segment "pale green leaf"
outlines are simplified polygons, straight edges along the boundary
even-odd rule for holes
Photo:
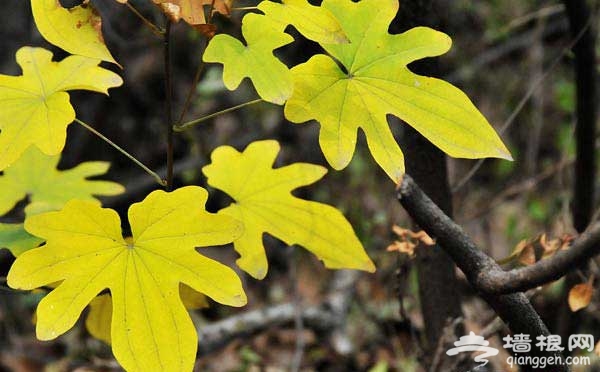
[[[44,240],[34,236],[33,236],[26,231],[22,223],[15,224],[11,223],[0,223],[0,248],[8,248],[14,256],[18,256],[24,252],[40,245]]]
[[[18,159],[25,150],[33,145],[49,155],[55,155],[61,152],[65,143],[67,126],[75,119],[75,113],[70,103],[67,91],[82,89],[105,93],[108,89],[122,84],[122,79],[111,71],[98,67],[98,60],[80,56],[70,56],[59,62],[52,62],[52,52],[41,48],[23,47],[17,51],[16,58],[23,71],[23,75],[19,76],[0,75],[0,156],[0,170],[4,169]]]
[[[230,91],[236,89],[245,77],[250,78],[259,96],[266,101],[282,105],[292,92],[293,86],[291,74],[287,66],[273,55],[273,50],[292,42],[293,38],[284,32],[279,25],[269,20],[266,16],[250,13],[243,18],[242,31],[247,45],[243,45],[240,41],[228,35],[222,34],[217,35],[209,42],[202,59],[207,62],[217,62],[223,64],[223,80],[226,86]]]
[[[27,218],[25,225],[27,231],[46,240],[46,245],[26,252],[17,258],[8,275],[8,285],[16,289],[32,289],[56,282],[62,282],[38,304],[36,332],[39,339],[46,340],[55,338],[72,327],[85,307],[104,289],[109,289],[113,300],[111,335],[113,354],[127,371],[191,371],[195,360],[197,345],[197,333],[180,297],[179,284],[183,283],[221,303],[236,306],[243,306],[247,302],[240,280],[233,270],[198,253],[195,247],[228,243],[240,236],[242,229],[238,222],[227,216],[211,214],[203,210],[208,193],[200,187],[190,186],[170,192],[154,191],[141,202],[131,205],[128,213],[133,237],[130,244],[122,236],[120,218],[114,210],[104,209],[90,201],[72,200],[60,211],[41,214]]]
[[[392,114],[405,121],[445,152],[454,157],[474,158],[493,157],[512,159],[508,151],[494,130],[465,94],[461,90],[442,80],[416,75],[407,68],[407,64],[422,58],[437,56],[446,52],[451,47],[451,40],[447,35],[425,27],[418,27],[398,35],[390,35],[387,28],[399,9],[397,0],[364,0],[357,2],[342,0],[324,0],[322,5],[336,16],[351,42],[347,44],[323,44],[324,49],[332,56],[316,55],[306,62],[293,68],[294,90],[285,107],[285,117],[298,124],[315,118],[321,124],[320,145],[327,160],[337,170],[345,168],[353,156],[358,128],[363,130],[373,157],[393,181],[398,182],[404,171],[403,155],[390,130],[386,115]],[[344,66],[345,72],[337,63]]]
[[[28,210],[28,214],[35,214],[55,209],[59,209],[70,199],[95,200],[94,196],[111,196],[121,194],[124,190],[123,186],[113,182],[100,180],[89,180],[88,178],[106,174],[111,163],[98,161],[94,162],[84,162],[71,169],[60,170],[56,168],[61,155],[47,156],[35,147],[29,147],[17,161],[4,170],[4,174],[0,176],[0,215],[4,215],[14,207],[17,202],[28,196],[33,204]]]
[[[222,146],[213,151],[211,164],[203,168],[203,172],[208,178],[208,184],[225,192],[236,201],[218,213],[231,216],[244,223],[244,234],[234,242],[235,249],[241,256],[237,262],[240,267],[254,277],[261,279],[267,274],[268,265],[262,240],[264,233],[268,233],[289,245],[298,244],[315,254],[329,268],[346,268],[372,271],[376,269],[355,234],[350,224],[339,210],[328,205],[295,197],[290,193],[295,189],[315,182],[325,175],[327,169],[313,164],[298,163],[276,169],[272,167],[279,150],[278,141],[259,141],[251,144],[241,153],[228,146]]]
[[[31,6],[35,23],[41,35],[49,42],[59,47],[72,54],[110,62],[117,63],[108,50],[103,39],[101,27],[102,21],[100,16],[90,3],[69,9],[63,8],[58,0],[31,0]]]

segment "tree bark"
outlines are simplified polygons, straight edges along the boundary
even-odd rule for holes
[[[416,265],[418,273],[419,295],[424,322],[427,342],[425,349],[430,352],[435,349],[437,344],[450,320],[462,316],[460,296],[455,273],[455,265],[440,246],[417,248]],[[425,191],[432,199],[448,215],[452,216],[452,204],[451,193],[447,176],[446,155],[409,126],[404,124],[401,142],[405,158],[406,171],[423,187]],[[392,32],[402,32],[416,26],[426,26],[437,28],[439,20],[434,10],[435,2],[431,0],[401,1],[399,13],[392,25]],[[420,74],[431,76],[437,74],[438,67],[434,60],[412,64],[411,69]]]

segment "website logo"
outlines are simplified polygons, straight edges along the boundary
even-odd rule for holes
[[[481,351],[485,353],[474,355],[474,362],[481,363],[480,367],[487,365],[489,361],[487,358],[498,354],[499,350],[489,346],[489,342],[482,337],[477,335],[471,331],[469,335],[460,337],[459,341],[454,342],[454,348],[450,349],[446,352],[447,355],[452,356],[465,352],[477,352]]]

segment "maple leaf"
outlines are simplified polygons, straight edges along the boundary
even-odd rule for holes
[[[101,28],[102,22],[101,18],[91,4],[86,4],[69,9],[63,8],[58,0],[31,0],[32,13],[37,27],[40,33],[48,42],[59,47],[72,54],[78,55],[110,62],[117,63],[107,48],[104,41]]]
[[[191,370],[196,356],[197,336],[194,326],[180,298],[178,284],[183,283],[223,304],[242,307],[247,301],[239,279],[233,270],[198,253],[194,247],[229,243],[243,232],[240,223],[228,216],[212,214],[203,209],[209,193],[200,187],[188,186],[171,192],[153,191],[142,202],[133,204],[128,213],[132,234],[131,244],[122,237],[120,216],[113,210],[105,209],[90,201],[70,200],[61,211],[45,213],[28,218],[25,223],[26,231],[47,241],[46,245],[26,252],[19,256],[10,269],[7,280],[8,285],[16,289],[32,289],[55,282],[63,281],[38,304],[36,334],[40,340],[52,339],[65,332],[73,326],[85,306],[104,289],[109,289],[113,300],[111,334],[113,354],[127,371],[172,370]]]
[[[355,234],[350,224],[339,210],[328,205],[295,197],[290,193],[296,188],[313,183],[323,177],[328,170],[314,164],[298,163],[275,169],[271,168],[279,151],[278,141],[268,140],[251,143],[242,153],[228,146],[222,146],[213,151],[211,158],[213,162],[202,169],[208,180],[208,184],[225,192],[233,198],[236,202],[217,213],[231,216],[243,222],[244,226],[244,234],[234,242],[235,249],[241,256],[237,262],[238,266],[254,277],[260,279],[264,278],[267,272],[268,266],[262,239],[265,232],[283,241],[289,245],[298,244],[304,247],[321,259],[327,268],[343,268],[358,269],[373,272],[375,268]]]
[[[217,35],[209,42],[202,59],[206,62],[217,62],[223,64],[223,80],[226,87],[230,90],[235,90],[239,85],[244,77],[249,77],[260,97],[266,101],[281,105],[292,94],[293,84],[291,74],[287,66],[273,55],[273,50],[294,41],[293,37],[283,32],[280,26],[274,23],[265,16],[251,13],[244,16],[242,23],[242,32],[246,41],[247,45],[243,45],[240,41],[228,35],[222,34]]]
[[[4,174],[0,176],[0,188],[3,192],[0,196],[0,215],[4,215],[14,207],[19,201],[29,196],[30,202],[25,209],[28,216],[48,211],[61,209],[70,199],[96,200],[93,195],[102,196],[110,196],[122,193],[125,189],[121,185],[110,181],[94,180],[86,179],[105,174],[110,166],[109,162],[84,162],[74,168],[65,170],[57,170],[56,167],[60,159],[60,155],[50,156],[46,155],[34,147],[29,147],[17,161],[4,170]],[[38,246],[42,240],[27,233],[24,229],[23,224],[0,224],[0,247],[8,248],[15,257],[24,251]]]
[[[59,62],[53,62],[51,52],[42,48],[23,47],[17,51],[16,58],[23,71],[23,75],[19,76],[0,75],[0,140],[0,171],[4,169],[18,159],[24,151],[32,145],[36,146],[46,154],[53,155],[60,153],[64,146],[66,138],[66,128],[75,119],[75,113],[69,101],[68,90],[82,89],[105,93],[108,89],[122,84],[122,79],[116,74],[108,70],[98,67],[99,60],[80,56],[70,56]]]
[[[47,156],[35,147],[29,147],[17,161],[4,170],[4,174],[0,176],[0,188],[3,192],[0,196],[0,216],[13,209],[17,202],[29,195],[31,203],[45,203],[56,208],[48,209],[59,209],[71,199],[90,200],[96,200],[92,195],[105,196],[113,196],[124,192],[124,187],[114,182],[99,180],[89,180],[88,178],[105,174],[110,166],[110,162],[98,161],[84,162],[71,169],[58,170],[57,166],[61,155]]]
[[[307,38],[320,43],[348,43],[348,39],[345,34],[339,22],[331,12],[323,7],[311,5],[307,0],[285,0],[280,3],[272,1],[266,0],[259,3],[257,7],[260,10],[271,20],[279,25],[282,33],[287,25],[292,25],[303,35]]]
[[[89,312],[86,318],[85,323],[87,329],[93,337],[103,341],[108,344],[111,344],[111,330],[112,308],[112,299],[110,294],[103,294],[93,299],[89,305]],[[180,296],[184,305],[188,310],[208,307],[208,303],[206,297],[200,293],[183,284],[180,284]]]
[[[38,246],[43,242],[43,239],[33,236],[26,231],[22,223],[0,223],[0,248],[6,248],[16,257],[22,253]]]
[[[451,156],[469,158],[492,157],[512,159],[508,151],[491,126],[463,92],[445,81],[413,74],[406,65],[416,60],[445,53],[451,47],[451,40],[447,35],[425,27],[418,27],[398,35],[390,35],[387,28],[398,11],[398,2],[394,0],[364,0],[357,2],[342,0],[324,0],[322,7],[330,10],[338,19],[351,43],[347,44],[321,44],[331,57],[320,54],[293,68],[294,88],[293,94],[287,101],[284,112],[287,119],[298,124],[315,118],[321,125],[319,141],[323,152],[329,163],[337,170],[345,168],[353,156],[358,128],[362,129],[366,136],[368,146],[374,158],[393,181],[398,182],[404,172],[403,155],[390,130],[386,115],[392,114],[407,122],[434,144]]]

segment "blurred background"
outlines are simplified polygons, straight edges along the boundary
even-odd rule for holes
[[[250,299],[247,307],[236,309],[215,305],[191,313],[208,342],[200,341],[198,371],[422,371],[434,356],[422,352],[423,325],[412,258],[386,248],[399,238],[392,231],[393,224],[410,229],[412,224],[396,200],[394,186],[371,158],[361,132],[355,156],[348,168],[340,172],[332,170],[319,183],[299,190],[296,195],[336,206],[344,212],[376,265],[376,274],[327,271],[315,257],[298,247],[288,247],[274,238],[264,237],[271,268],[266,279],[260,282],[239,271]],[[453,37],[453,49],[438,59],[438,76],[462,88],[500,133],[516,161],[485,160],[472,176],[466,177],[477,161],[448,159],[455,218],[487,253],[500,260],[511,255],[517,244],[525,239],[535,243],[543,232],[551,239],[574,233],[569,206],[573,179],[575,92],[571,52],[565,49],[571,39],[564,9],[560,2],[503,0],[483,1],[439,1],[432,10],[439,21],[439,29]],[[77,115],[162,175],[166,174],[166,153],[162,40],[151,33],[129,9],[113,0],[92,0],[103,17],[103,30],[107,45],[123,69],[105,64],[124,78],[124,86],[110,91],[110,97],[86,92],[70,93]],[[283,146],[277,165],[308,161],[328,167],[318,146],[318,123],[292,124],[284,120],[281,107],[263,102],[217,117],[175,136],[175,187],[191,184],[207,187],[200,167],[209,163],[210,151],[225,143],[240,150],[254,140],[277,139]],[[81,321],[67,334],[52,342],[36,342],[32,319],[36,304],[44,293],[21,293],[10,290],[3,281],[0,290],[0,371],[102,371],[119,370],[108,345],[91,337]],[[204,65],[198,86],[191,86],[206,41],[203,35],[182,22],[173,27],[174,116],[178,118],[189,90],[195,90],[185,121],[258,98],[247,79],[232,93],[222,85],[220,65]],[[123,184],[127,190],[123,195],[103,199],[104,205],[116,209],[123,217],[128,207],[158,187],[153,179],[116,151],[76,124],[70,126],[60,168],[69,168],[86,160],[105,160],[113,163],[107,178]],[[13,56],[22,45],[41,46],[54,51],[55,59],[63,59],[67,54],[42,40],[33,23],[29,1],[3,0],[0,10],[0,74],[21,74]],[[565,304],[566,285],[561,281],[530,293],[533,304],[554,334],[565,327],[600,336],[600,313],[597,292],[588,306],[574,315]],[[480,333],[494,322],[495,315],[474,293],[459,272],[465,329]],[[290,28],[297,42],[275,51],[289,66],[303,62],[320,49]],[[234,11],[231,18],[215,15],[217,30],[239,36],[242,11]],[[255,315],[255,322],[243,323],[227,338],[216,336],[215,323],[224,319],[248,320],[248,314]],[[233,268],[237,256],[231,247],[218,247],[202,251]],[[130,0],[146,17],[162,25],[162,16],[148,0]],[[231,201],[213,189],[208,208],[214,212]],[[0,249],[0,277],[5,277],[11,262],[10,252]],[[492,345],[501,346],[502,326],[490,334]],[[394,134],[401,139],[404,125],[390,118]],[[600,358],[591,356],[597,366],[573,367],[577,370],[600,370]],[[489,370],[510,370],[498,357]],[[4,217],[2,221],[16,221],[22,217],[16,212]],[[527,257],[519,256],[512,264],[527,264]],[[251,6],[256,4],[244,1],[233,6]],[[598,0],[590,3],[597,11]]]

